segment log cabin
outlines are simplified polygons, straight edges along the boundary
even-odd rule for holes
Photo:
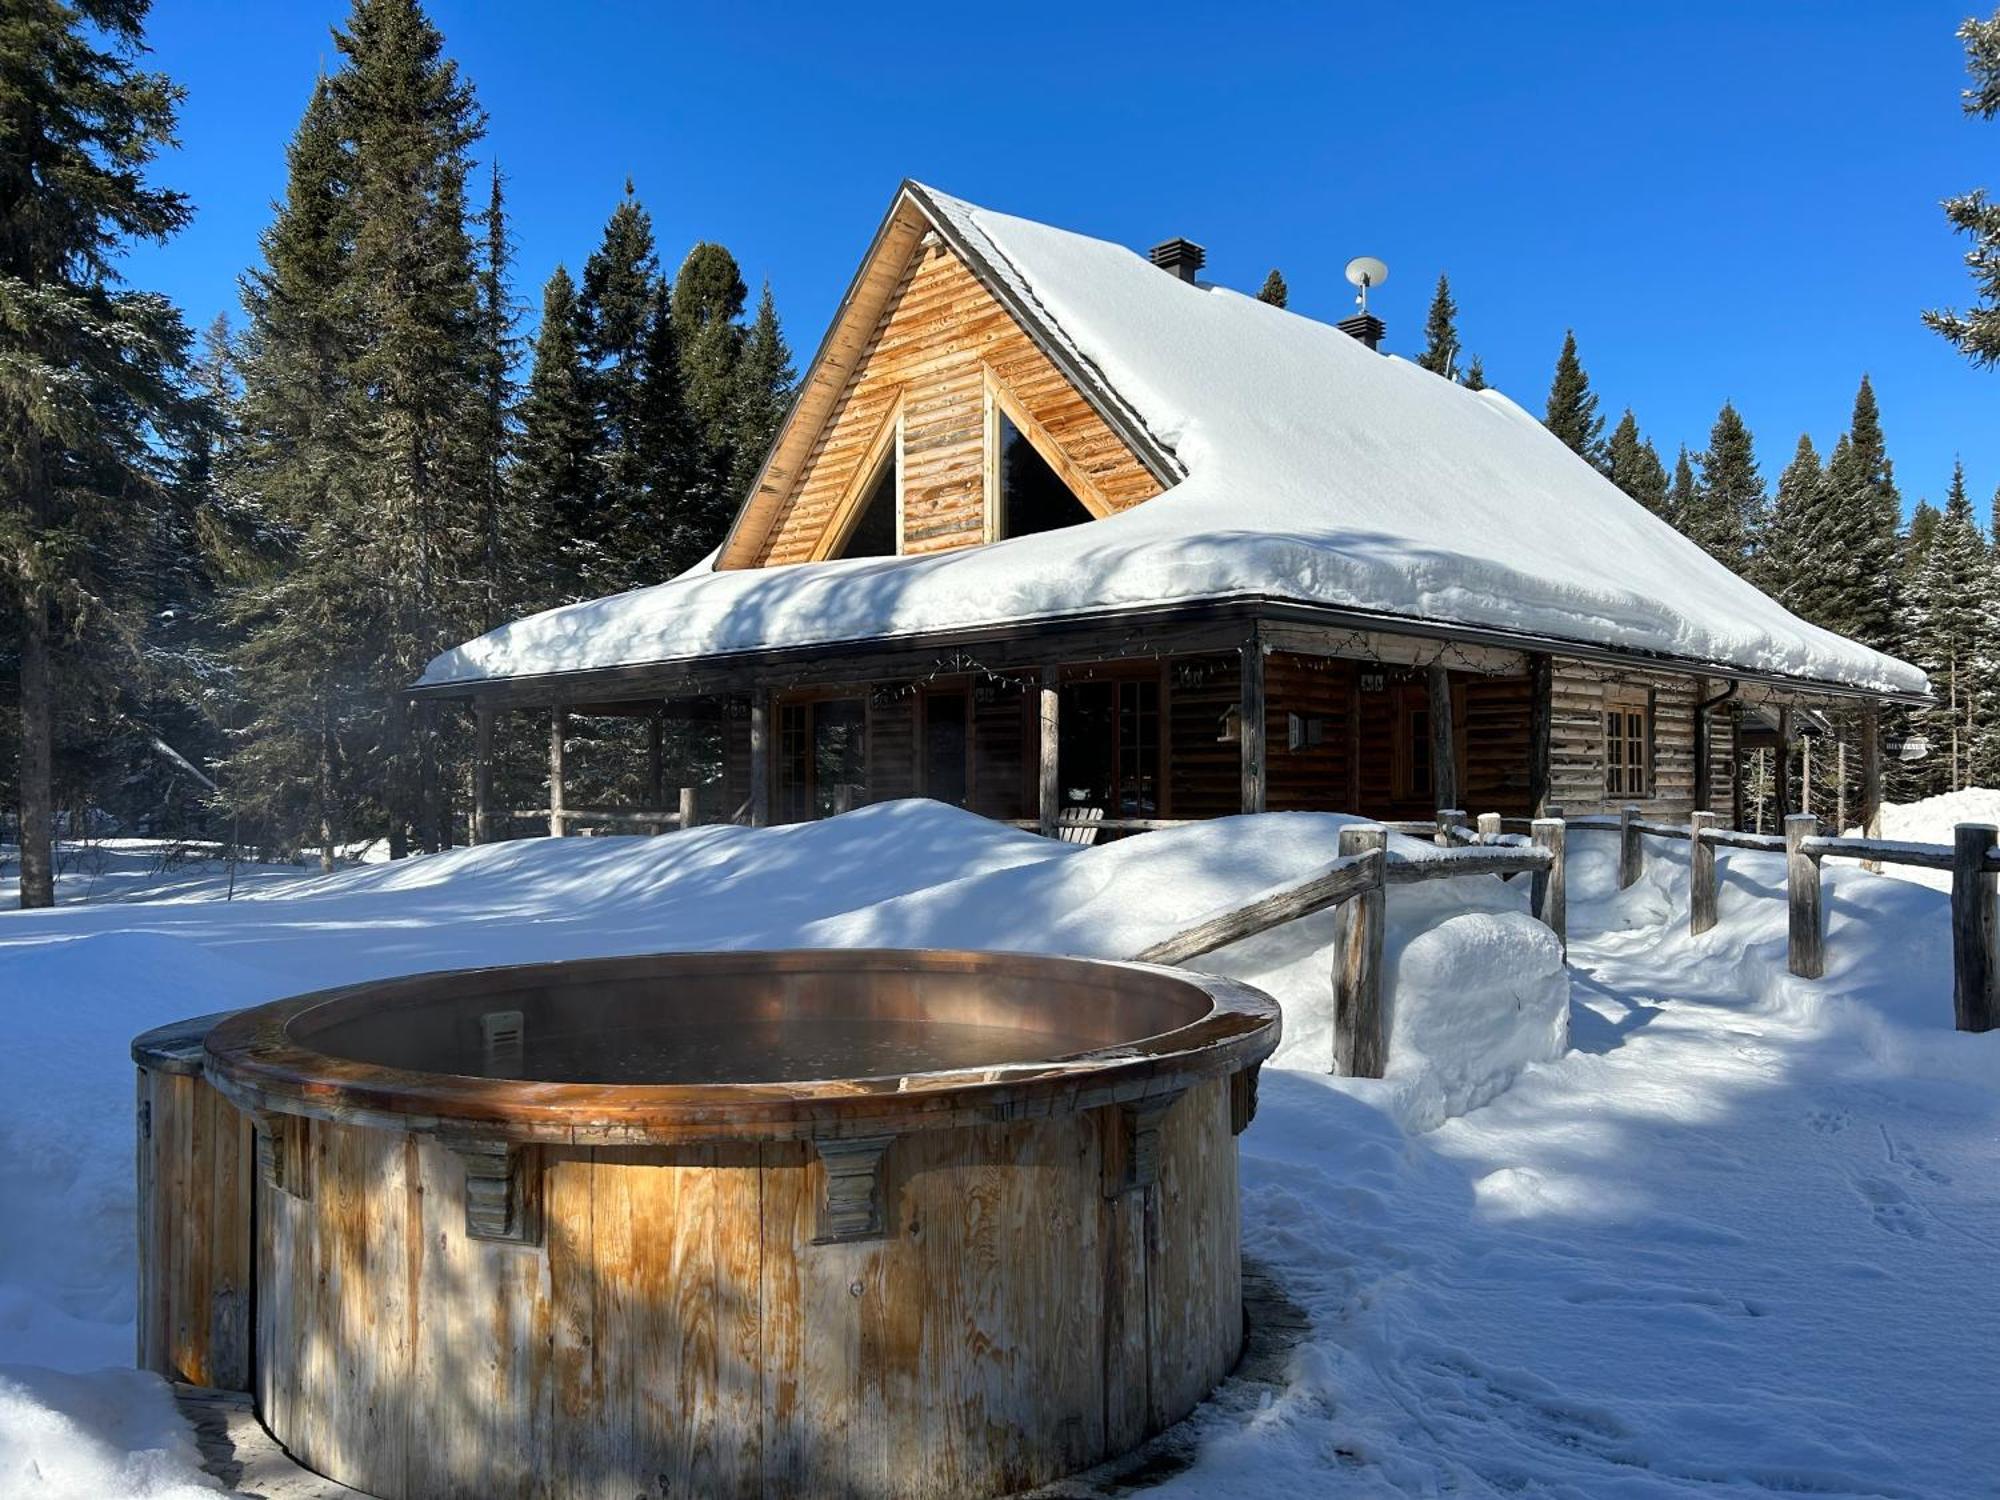
[[[894,194],[747,499],[717,552],[678,578],[523,618],[438,656],[412,694],[470,705],[477,726],[474,837],[498,833],[489,766],[496,728],[528,712],[549,724],[551,832],[584,819],[563,804],[564,727],[578,714],[638,715],[709,721],[722,749],[696,798],[623,811],[625,820],[727,818],[757,824],[820,818],[865,802],[921,795],[1047,831],[1082,817],[1114,830],[1242,812],[1312,808],[1407,820],[1456,806],[1517,816],[1638,806],[1658,820],[1707,809],[1739,822],[1739,714],[1809,704],[1847,712],[1860,729],[1865,820],[1879,801],[1879,707],[1927,700],[1917,668],[1800,621],[1629,498],[1497,390],[1471,390],[1378,349],[1383,325],[1368,313],[1330,326],[1202,280],[1203,249],[1177,238],[1147,254],[981,208],[909,181]]]

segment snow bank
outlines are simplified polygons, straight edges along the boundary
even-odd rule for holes
[[[1882,837],[1896,841],[1952,845],[1954,826],[1960,823],[1980,823],[2000,826],[2000,790],[1975,787],[1903,804],[1886,803],[1882,811]],[[1883,873],[1906,881],[1946,891],[1950,887],[1950,872],[1902,866],[1885,866]],[[1858,835],[1860,828],[1847,830]]]
[[[0,1495],[17,1500],[211,1500],[223,1487],[202,1472],[198,1450],[163,1381],[134,1370],[106,1370],[89,1377],[0,1365]]]
[[[923,190],[924,199],[1114,388],[1187,468],[1187,477],[1159,498],[1086,527],[936,554],[718,572],[707,560],[667,583],[528,617],[439,655],[422,680],[438,684],[943,630],[1214,598],[1271,597],[1395,618],[1447,621],[1881,689],[1924,690],[1918,669],[1799,620],[1623,494],[1519,407],[1494,392],[1471,392],[1402,360],[1380,356],[1332,327],[1218,287],[1185,284],[1122,247],[1004,215]]]

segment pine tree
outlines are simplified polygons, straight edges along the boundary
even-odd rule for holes
[[[1288,289],[1286,281],[1278,269],[1273,268],[1268,274],[1257,296],[1257,300],[1281,308],[1288,307]]]
[[[513,435],[513,409],[517,394],[513,374],[517,352],[516,311],[509,284],[512,247],[506,224],[502,175],[497,164],[492,167],[488,206],[484,216],[484,253],[478,268],[478,298],[481,411],[479,467],[482,485],[484,546],[481,567],[486,594],[483,627],[490,630],[520,611],[526,581],[523,551],[532,541],[509,504],[513,492],[507,482]]]
[[[185,223],[190,211],[180,194],[148,185],[143,171],[173,136],[180,91],[165,78],[134,66],[143,46],[144,0],[94,0],[78,9],[56,4],[10,7],[0,38],[0,115],[7,147],[0,154],[0,469],[0,608],[19,653],[20,902],[27,907],[53,905],[54,749],[58,718],[83,692],[78,669],[109,630],[130,630],[125,561],[165,482],[159,437],[176,440],[184,409],[177,387],[189,340],[177,312],[160,296],[120,289],[115,260],[131,240],[165,241]]]
[[[738,367],[746,333],[739,321],[748,295],[736,259],[722,245],[702,241],[691,250],[674,279],[671,296],[671,316],[677,343],[688,419],[701,461],[690,479],[683,523],[690,548],[699,537],[718,542],[733,515]]]
[[[1594,466],[1602,467],[1604,418],[1598,413],[1598,399],[1580,362],[1573,330],[1567,331],[1558,359],[1546,407],[1546,425],[1567,446]]]
[[[223,785],[232,810],[250,819],[264,845],[285,852],[316,843],[323,868],[332,868],[337,847],[356,835],[365,812],[359,713],[370,650],[369,623],[356,602],[365,586],[357,551],[369,521],[360,495],[359,407],[366,396],[353,377],[357,331],[352,295],[353,224],[346,186],[352,168],[328,83],[319,82],[288,151],[288,185],[274,221],[261,236],[262,265],[245,277],[244,300],[249,322],[241,343],[234,489],[243,496],[241,524],[247,539],[225,607],[237,640],[231,661],[240,713],[233,719],[233,748]]]
[[[1451,295],[1446,275],[1441,272],[1426,318],[1424,348],[1415,361],[1418,365],[1449,380],[1458,379],[1458,358],[1461,346],[1456,324],[1457,305]]]
[[[1667,514],[1668,478],[1654,444],[1640,437],[1633,411],[1627,407],[1605,448],[1606,475],[1624,492],[1656,515]]]
[[[1812,539],[1812,551],[1819,564],[1817,580],[1808,598],[1808,619],[1882,650],[1898,650],[1901,503],[1886,450],[1871,381],[1864,375],[1857,393],[1850,430],[1840,440],[1828,465],[1828,495],[1823,520]]]
[[[1972,783],[1976,748],[1989,724],[1980,689],[1983,662],[1993,648],[1987,604],[1994,562],[1972,512],[1961,465],[1956,465],[1947,500],[1911,593],[1909,648],[1930,677],[1936,701],[1913,716],[1933,749],[1928,761],[1937,780],[1929,790],[1954,792]]]
[[[732,505],[743,503],[771,447],[791,401],[795,379],[790,350],[779,321],[768,282],[762,289],[757,310],[746,335],[737,371],[738,385],[732,442],[736,464],[730,491]],[[710,547],[720,541],[720,536],[710,539]]]
[[[1820,522],[1828,490],[1825,472],[1809,434],[1801,433],[1793,458],[1780,475],[1775,497],[1750,575],[1762,591],[1797,612],[1813,575],[1811,538]]]
[[[1483,368],[1483,361],[1476,355],[1472,355],[1469,360],[1462,382],[1466,389],[1477,391],[1486,389],[1488,385]]]
[[[485,541],[478,523],[486,484],[477,444],[466,438],[483,430],[481,375],[491,357],[482,347],[478,278],[466,202],[469,150],[485,128],[470,87],[443,53],[443,38],[415,0],[354,0],[348,31],[334,34],[347,65],[330,80],[343,132],[351,147],[354,224],[353,293],[364,335],[354,370],[368,396],[360,436],[373,525],[365,543],[370,591],[358,602],[384,627],[369,692],[381,729],[379,751],[391,858],[407,853],[412,836],[422,848],[437,848],[447,836],[437,741],[428,709],[413,722],[403,691],[433,653],[470,632],[477,621],[477,578]]]
[[[1761,521],[1766,499],[1763,481],[1756,465],[1752,435],[1731,403],[1725,402],[1711,431],[1708,449],[1699,457],[1700,478],[1690,503],[1677,516],[1680,529],[1718,560],[1741,574],[1749,566],[1752,543]]]
[[[1904,581],[1906,588],[1921,566],[1941,515],[1940,511],[1926,499],[1920,499],[1912,512],[1906,527],[1902,549]]]
[[[1970,237],[1973,246],[1964,257],[1977,289],[1977,304],[1964,315],[1950,309],[1925,312],[1924,322],[1947,339],[1978,367],[2000,365],[2000,206],[1981,188],[1945,200],[1946,215],[1955,230]],[[1990,19],[1967,18],[1957,32],[1966,50],[1972,85],[1961,94],[1965,114],[1990,122],[2000,115],[2000,10]]]
[[[624,197],[607,221],[600,246],[586,261],[577,306],[583,353],[600,435],[598,499],[587,529],[567,539],[580,561],[576,573],[583,596],[612,592],[659,580],[640,570],[637,556],[650,537],[671,526],[672,497],[656,497],[641,409],[647,393],[649,341],[652,337],[660,272],[650,216],[637,199],[628,179]]]
[[[604,536],[600,527],[597,455],[600,441],[590,372],[583,360],[581,323],[574,286],[565,268],[558,265],[545,287],[531,370],[520,410],[521,428],[512,480],[514,502],[531,534],[544,539],[536,602],[548,604],[581,596],[580,579],[596,574]]]
[[[1697,490],[1693,467],[1687,448],[1683,443],[1679,449],[1673,476],[1667,495],[1665,517],[1685,533],[1687,529],[1685,520],[1695,508]]]

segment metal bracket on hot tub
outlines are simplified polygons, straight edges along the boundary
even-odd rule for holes
[[[818,1229],[814,1244],[847,1243],[887,1237],[884,1179],[886,1152],[894,1136],[815,1140],[813,1144],[824,1168],[823,1186],[818,1209]]]
[[[1185,1090],[1115,1105],[1113,1138],[1105,1155],[1104,1194],[1109,1199],[1129,1191],[1153,1186],[1158,1180],[1161,1130],[1165,1117]]]
[[[450,1141],[449,1145],[465,1166],[465,1231],[467,1238],[531,1246],[541,1243],[540,1174],[537,1147],[493,1140]]]

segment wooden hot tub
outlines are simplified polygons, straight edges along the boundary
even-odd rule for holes
[[[995,954],[842,950],[651,956],[433,974],[330,991],[245,1011],[208,1029],[200,1071],[214,1121],[240,1112],[257,1126],[250,1379],[264,1424],[303,1463],[354,1488],[394,1500],[450,1496],[991,1495],[1036,1485],[1124,1450],[1186,1414],[1235,1362],[1242,1340],[1235,1140],[1253,1112],[1256,1069],[1279,1039],[1276,1005],[1243,985],[1140,965]],[[144,1295],[193,1302],[182,1284],[217,1236],[161,1232],[178,1199],[157,1187],[146,1196]],[[183,1181],[221,1170],[180,1162]],[[150,1246],[183,1246],[162,1268]]]

